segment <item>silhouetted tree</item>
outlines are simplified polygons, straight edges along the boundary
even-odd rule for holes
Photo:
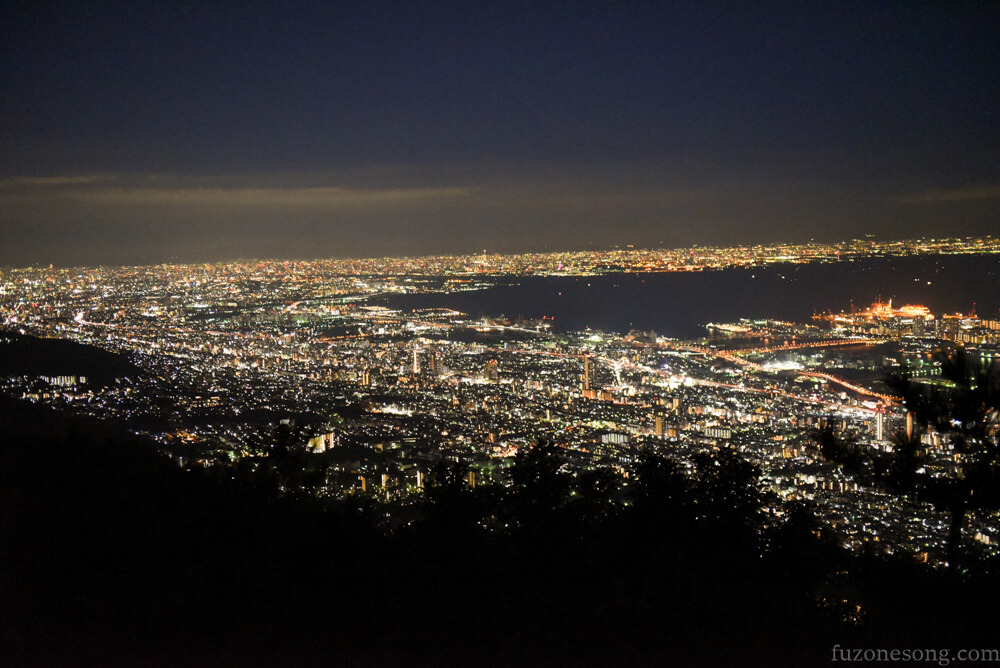
[[[469,486],[468,479],[470,468],[466,462],[439,461],[431,470],[425,481],[425,496],[428,502],[426,510],[428,524],[434,531],[454,534],[468,532],[478,527],[483,515],[482,505]]]
[[[461,495],[469,489],[467,484],[469,469],[468,463],[462,462],[453,462],[442,460],[436,464],[427,479],[427,494],[433,501],[445,496]]]
[[[696,467],[695,484],[695,500],[700,506],[700,515],[729,522],[756,524],[761,506],[762,496],[759,484],[761,473],[760,468],[740,456],[737,452],[728,449],[710,453],[698,453],[693,459]]]
[[[915,489],[937,507],[947,511],[950,517],[948,544],[949,563],[960,564],[962,535],[969,512],[1000,509],[1000,442],[998,438],[1000,399],[1000,361],[970,352],[961,346],[938,353],[943,384],[916,383],[905,370],[889,378],[889,385],[903,397],[904,404],[913,413],[917,428],[897,446],[892,478],[904,489]],[[949,437],[954,461],[941,467],[920,444],[919,435],[931,429]]]
[[[635,475],[631,486],[633,501],[640,506],[653,506],[661,510],[665,507],[678,508],[689,501],[690,492],[688,479],[681,467],[677,462],[655,454],[643,453],[635,469]]]
[[[835,566],[840,563],[844,555],[833,532],[822,524],[815,513],[813,504],[801,501],[787,503],[782,521],[766,530],[765,538],[768,546],[766,557],[774,568],[782,573],[783,577],[775,584],[784,588],[791,595],[807,594],[821,588],[830,572],[836,570]]]
[[[837,436],[832,426],[828,423],[811,432],[811,437],[819,448],[820,454],[825,460],[837,462],[845,472],[855,477],[872,476],[870,454],[866,448],[860,446],[856,439],[852,437],[842,439]]]
[[[823,454],[826,458],[845,465],[846,470],[865,473],[884,489],[900,496],[928,502],[949,515],[947,550],[949,565],[958,566],[962,560],[962,537],[969,513],[975,511],[994,511],[1000,508],[1000,442],[998,438],[1000,399],[1000,362],[958,346],[937,351],[935,360],[940,369],[940,376],[922,380],[915,379],[907,366],[886,375],[886,382],[901,399],[913,418],[913,428],[895,435],[892,453],[884,454],[870,447],[849,448],[821,434]],[[941,434],[944,452],[935,452],[924,443],[924,436],[931,432]]]
[[[571,507],[577,518],[585,524],[594,525],[606,519],[615,509],[621,487],[621,475],[606,467],[598,467],[579,471],[575,477],[572,487],[572,495],[573,499]]]
[[[563,503],[568,493],[568,475],[561,471],[562,461],[559,447],[552,442],[540,441],[530,447],[519,450],[510,469],[511,490],[513,497],[512,502],[518,522],[533,521],[551,513]]]

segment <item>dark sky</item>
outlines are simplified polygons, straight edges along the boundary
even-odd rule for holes
[[[134,263],[266,257],[299,258],[602,248],[618,245],[667,246],[845,239],[865,234],[886,238],[1000,233],[1000,2],[912,2],[638,3],[616,2],[370,2],[276,3],[264,2],[54,3],[6,1],[0,9],[0,265]]]

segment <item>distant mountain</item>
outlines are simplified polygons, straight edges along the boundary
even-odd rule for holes
[[[123,356],[92,346],[61,339],[46,339],[0,330],[0,376],[86,376],[89,384],[106,385],[121,377],[132,377],[144,375],[143,371]]]

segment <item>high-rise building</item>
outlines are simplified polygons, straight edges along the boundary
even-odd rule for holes
[[[582,388],[584,391],[588,391],[592,390],[592,361],[590,357],[584,357],[584,371],[582,381]]]
[[[888,416],[884,411],[880,411],[876,414],[875,433],[875,440],[881,442],[887,440],[889,430],[888,425]]]

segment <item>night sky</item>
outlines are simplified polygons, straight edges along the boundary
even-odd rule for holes
[[[1000,234],[1000,2],[904,2],[680,3],[536,2],[271,3],[267,2],[53,3],[7,1],[0,7],[0,265],[184,262],[250,258],[302,258],[591,249],[847,239],[868,233],[885,238]]]

